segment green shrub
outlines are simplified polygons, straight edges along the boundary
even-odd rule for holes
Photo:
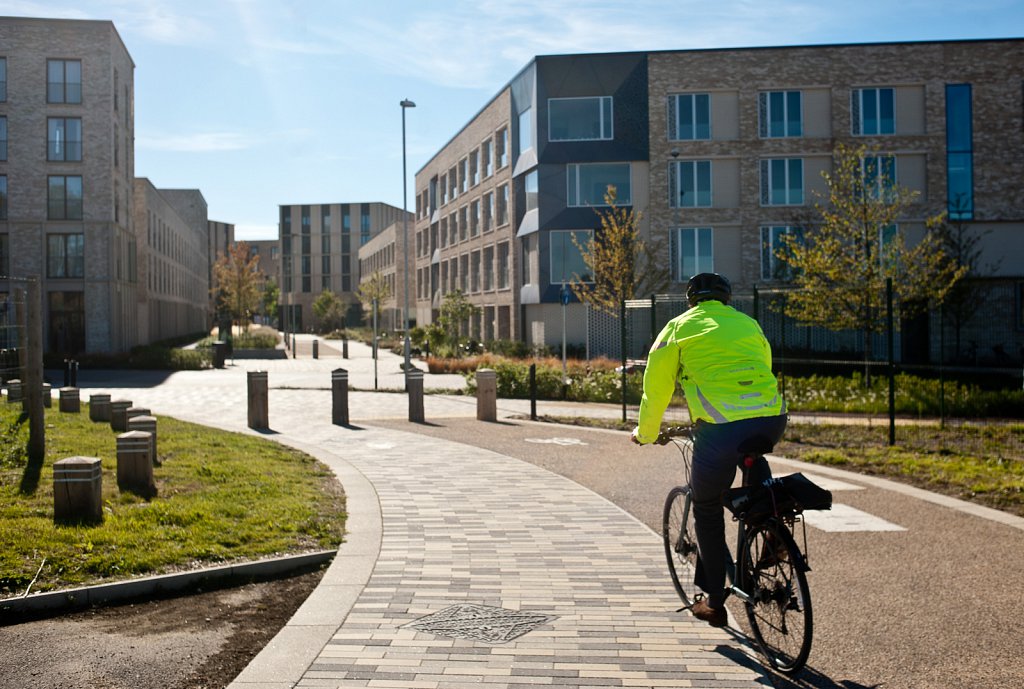
[[[212,366],[212,352],[209,348],[199,347],[188,350],[147,345],[134,348],[131,353],[129,362],[130,368],[162,370],[201,370]]]

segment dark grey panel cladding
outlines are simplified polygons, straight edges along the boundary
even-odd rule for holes
[[[614,161],[647,160],[649,147],[647,55],[635,54],[581,55],[536,58],[537,76],[537,111],[536,122],[539,163],[576,163]],[[551,98],[597,96],[613,96],[614,139],[609,141],[548,142],[548,123],[547,100]]]

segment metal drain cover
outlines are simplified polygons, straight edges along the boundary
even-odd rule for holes
[[[556,618],[556,616],[535,613],[510,610],[495,607],[469,604],[457,604],[436,613],[431,614],[403,626],[451,638],[470,639],[490,643],[504,643],[519,637]]]

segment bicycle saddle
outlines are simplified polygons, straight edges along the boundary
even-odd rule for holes
[[[754,436],[745,440],[738,445],[737,451],[746,456],[760,456],[771,452],[774,448],[774,444],[771,439],[765,436]]]

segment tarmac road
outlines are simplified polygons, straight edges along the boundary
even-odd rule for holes
[[[1024,520],[1006,516],[1002,522],[963,511],[963,503],[877,479],[785,460],[772,460],[776,475],[801,471],[833,490],[835,506],[826,529],[807,526],[807,543],[812,571],[809,578],[814,606],[815,641],[808,667],[793,683],[774,677],[777,686],[855,689],[874,686],[890,689],[1017,687],[1024,685],[1024,656],[1021,652],[1024,624]],[[478,420],[433,418],[428,424],[375,420],[373,425],[423,433],[496,451],[563,475],[595,491],[660,533],[663,498],[678,479],[679,456],[672,447],[634,447],[623,433],[518,421],[488,424],[484,433]],[[741,607],[732,603],[733,618],[744,617]]]

